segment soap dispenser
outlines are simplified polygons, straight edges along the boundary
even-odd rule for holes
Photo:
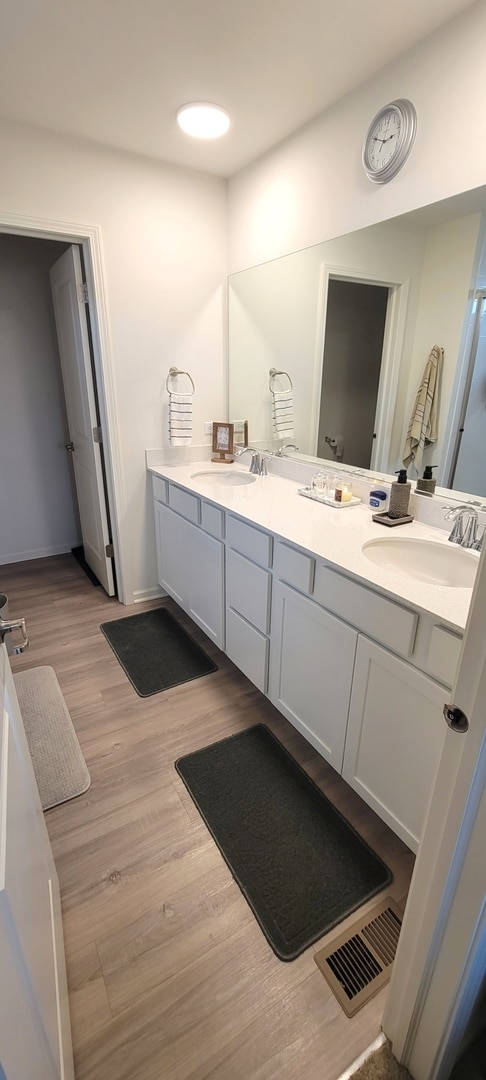
[[[411,485],[407,478],[407,472],[405,468],[398,471],[398,479],[391,484],[390,505],[389,503],[388,517],[393,520],[407,517],[408,513]]]
[[[438,467],[435,465],[426,465],[424,469],[423,477],[418,479],[416,483],[416,490],[417,492],[431,496],[435,490],[436,482],[431,470]]]

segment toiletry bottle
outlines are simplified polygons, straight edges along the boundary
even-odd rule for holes
[[[386,513],[388,511],[390,496],[390,485],[379,480],[375,480],[372,488],[369,493],[369,506],[376,512]]]
[[[416,486],[416,491],[422,494],[431,495],[435,492],[436,481],[432,473],[432,469],[437,468],[437,466],[426,465],[424,471],[422,478],[417,479]]]
[[[408,512],[411,484],[407,479],[407,472],[405,468],[398,471],[398,480],[391,484],[390,505],[389,503],[388,517],[394,520],[408,516]]]

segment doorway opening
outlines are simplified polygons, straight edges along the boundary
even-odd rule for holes
[[[376,418],[389,295],[389,286],[369,282],[353,281],[338,277],[330,277],[328,287],[318,432],[317,455],[360,468],[370,469],[372,463],[373,443],[376,438]]]
[[[85,290],[90,302],[90,318],[83,303],[83,309],[90,360],[83,378],[94,401],[100,437],[105,429],[107,442],[106,401],[99,391],[100,343],[97,306],[95,302],[94,281],[98,268],[92,265],[90,239],[63,235],[56,222],[53,232],[6,222],[5,216],[0,224],[0,268],[3,302],[0,314],[0,349],[2,368],[2,391],[0,407],[0,451],[2,458],[2,504],[5,527],[0,546],[0,562],[5,563],[45,557],[69,551],[83,543],[83,532],[76,478],[69,446],[71,442],[67,403],[51,293],[50,268],[71,248],[76,251],[80,266],[86,259]],[[103,454],[102,500],[104,511],[115,523],[113,487],[109,456]],[[115,595],[114,583],[109,595]],[[118,545],[113,542],[113,556]]]

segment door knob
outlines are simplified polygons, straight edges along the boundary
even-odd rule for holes
[[[74,442],[70,442],[65,444],[66,449],[69,453],[73,453],[75,449]]]

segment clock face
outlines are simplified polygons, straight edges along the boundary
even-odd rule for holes
[[[363,166],[370,180],[377,183],[384,183],[393,178],[403,165],[409,154],[414,140],[416,128],[416,113],[413,104],[404,98],[386,105],[372,120],[364,143],[362,155]]]
[[[387,166],[396,154],[400,144],[401,120],[400,113],[393,109],[382,114],[371,130],[369,137],[367,160],[372,169],[379,170]]]

